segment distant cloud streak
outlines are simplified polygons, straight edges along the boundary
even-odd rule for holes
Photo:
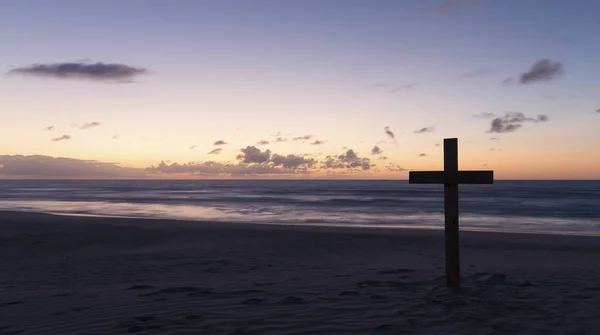
[[[378,155],[383,153],[383,152],[380,147],[376,145],[377,146],[374,146],[371,150],[371,154],[374,155]]]
[[[389,165],[385,167],[388,171],[393,172],[405,172],[408,170],[398,165]]]
[[[433,127],[425,127],[414,131],[415,134],[419,134],[426,133],[434,132],[435,130],[435,128]]]
[[[310,144],[315,146],[319,145],[322,145],[326,142],[319,140],[316,140]]]
[[[467,79],[476,78],[480,77],[487,76],[493,73],[494,72],[488,69],[479,69],[477,70],[471,71],[463,73],[461,76],[462,78]]]
[[[439,13],[446,13],[454,10],[465,5],[475,4],[478,0],[442,0],[435,8],[435,10]]]
[[[296,141],[303,141],[312,139],[315,136],[311,135],[304,135],[306,136],[295,137],[291,140]]]
[[[256,143],[258,144],[255,144],[261,146],[265,145],[269,145],[271,143],[267,140],[262,140]]]
[[[43,64],[33,64],[28,66],[16,68],[8,71],[8,74],[14,74],[61,79],[82,79],[98,81],[106,81],[131,82],[135,77],[149,73],[146,69],[142,68],[132,67],[124,64],[114,63],[88,63],[66,62],[65,63]]]
[[[226,145],[228,143],[222,140],[219,140],[213,143],[215,144],[212,145],[218,146],[222,145]]]
[[[217,148],[212,150],[207,154],[212,155],[217,155],[221,153],[223,149],[221,148]]]
[[[54,126],[49,126],[45,128],[46,131],[50,131],[54,130]]]
[[[83,130],[91,128],[100,126],[101,124],[100,122],[94,121],[95,122],[91,122],[83,124],[83,125],[79,128]]]
[[[394,93],[402,91],[411,91],[416,89],[418,85],[419,84],[413,83],[411,84],[407,84],[396,86],[391,87],[386,90],[387,93]]]
[[[54,138],[53,138],[50,140],[54,142],[61,141],[70,140],[71,138],[71,136],[69,135],[62,135],[62,136]]]
[[[490,112],[481,112],[483,113],[473,115],[472,117],[474,118],[481,119],[487,119],[495,117],[495,114]]]
[[[513,78],[507,78],[503,80],[502,83],[503,84],[507,86],[509,86],[515,83],[515,79]]]

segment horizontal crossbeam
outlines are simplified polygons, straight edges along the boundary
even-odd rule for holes
[[[453,182],[447,181],[444,171],[409,171],[409,184],[442,184],[451,183]],[[459,184],[493,184],[493,171],[458,171],[457,180]]]

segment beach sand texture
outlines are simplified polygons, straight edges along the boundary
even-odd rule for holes
[[[282,226],[53,216],[44,214],[1,212],[0,220],[0,334],[406,334],[600,334],[600,237],[461,232],[461,248],[463,287],[459,293],[445,287],[442,231],[419,230]]]

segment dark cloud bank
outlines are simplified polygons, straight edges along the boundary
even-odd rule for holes
[[[103,63],[101,62],[95,63],[65,62],[66,63],[43,64],[33,64],[28,66],[16,68],[9,71],[8,74],[13,75],[22,75],[62,79],[83,79],[97,81],[131,82],[137,77],[148,73],[147,69],[129,66],[124,64],[114,63]]]
[[[30,156],[14,155],[16,156],[4,155],[0,157],[0,176],[16,178],[118,178],[136,178],[145,176],[143,170],[132,168],[127,168],[111,163],[106,163],[90,160],[82,160],[67,158],[60,158],[38,155]]]

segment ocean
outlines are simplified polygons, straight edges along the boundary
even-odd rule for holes
[[[70,215],[174,219],[206,221],[282,224],[387,227],[443,228],[443,185],[410,185],[407,181],[303,180],[148,180],[88,181],[0,180],[0,210],[40,212]],[[600,181],[498,181],[493,185],[460,185],[460,224],[462,230],[471,230],[600,235]]]

